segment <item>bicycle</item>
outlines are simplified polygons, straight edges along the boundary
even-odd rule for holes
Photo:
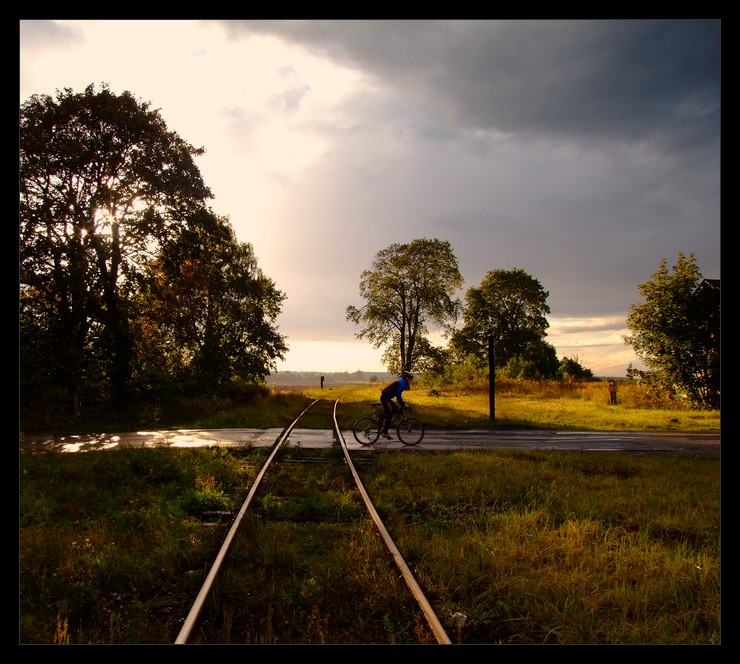
[[[425,431],[423,424],[416,419],[408,417],[403,413],[405,409],[398,409],[393,415],[389,428],[394,430],[399,440],[406,446],[415,446],[423,439]],[[385,414],[380,404],[381,410],[370,416],[362,417],[355,422],[352,429],[353,435],[357,442],[364,446],[374,445],[380,436]]]

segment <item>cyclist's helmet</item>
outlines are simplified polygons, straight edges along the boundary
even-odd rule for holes
[[[409,380],[413,380],[414,378],[413,374],[407,371],[403,371],[401,377]]]

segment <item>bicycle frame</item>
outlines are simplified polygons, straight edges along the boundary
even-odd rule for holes
[[[393,413],[388,429],[394,429],[403,424],[407,422],[406,414],[404,413],[405,409],[400,409]],[[386,414],[382,410],[379,416],[381,424],[382,423]]]
[[[407,446],[412,446],[418,444],[424,436],[424,425],[419,421],[406,415],[403,409],[398,409],[393,413],[388,430],[394,429],[400,442]],[[355,422],[352,428],[355,439],[363,446],[373,445],[379,439],[385,420],[385,412],[381,405],[381,410],[376,410],[373,415],[361,418]]]

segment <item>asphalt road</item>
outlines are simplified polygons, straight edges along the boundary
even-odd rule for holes
[[[720,457],[720,432],[623,432],[511,430],[448,430],[433,429],[427,431],[422,442],[413,448],[406,447],[397,440],[379,442],[370,447],[363,447],[356,442],[351,431],[342,431],[343,436],[349,450],[371,450],[384,451],[407,450],[494,449],[625,452],[639,454],[677,454],[693,456]],[[81,452],[129,447],[182,447],[216,446],[237,447],[242,446],[271,447],[284,431],[281,429],[182,429],[171,430],[60,436],[20,436],[20,448],[30,450],[46,450],[62,452]],[[337,443],[332,430],[293,429],[286,444],[307,448],[324,448]]]

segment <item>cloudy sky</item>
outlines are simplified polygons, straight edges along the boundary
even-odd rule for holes
[[[549,295],[548,338],[560,357],[576,357],[597,375],[623,376],[628,365],[643,366],[623,340],[630,305],[642,302],[637,285],[650,279],[665,258],[671,270],[680,253],[694,253],[703,277],[720,279],[720,20],[525,20],[404,20],[49,21],[20,20],[19,99],[107,83],[115,94],[127,90],[159,111],[170,129],[207,153],[196,161],[215,197],[210,204],[215,212],[230,219],[240,241],[252,244],[261,269],[287,297],[277,323],[291,348],[278,371],[382,371],[381,352],[354,337],[358,329],[344,318],[347,305],[363,306],[358,290],[361,271],[369,269],[376,253],[391,244],[431,237],[450,241],[467,288],[478,286],[489,270],[521,268],[540,282]]]

